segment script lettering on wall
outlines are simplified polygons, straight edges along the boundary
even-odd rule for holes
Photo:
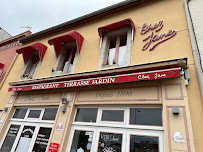
[[[167,33],[161,33],[160,35],[156,34],[156,33],[160,31],[163,27],[164,26],[163,21],[160,21],[154,24],[155,25],[149,24],[149,25],[146,23],[142,25],[141,30],[141,34],[144,35],[150,31],[152,31],[151,34],[144,39],[143,38],[143,42],[146,42],[143,47],[142,50],[144,51],[149,48],[152,43],[154,45],[148,50],[151,51],[155,48],[155,47],[164,42],[170,39],[176,35],[176,31],[174,30],[169,29]]]

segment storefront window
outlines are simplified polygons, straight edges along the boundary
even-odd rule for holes
[[[71,148],[71,152],[90,152],[91,148],[92,139],[93,137],[93,132],[89,131],[85,131],[75,130],[75,131],[72,144]]]
[[[20,125],[11,125],[9,129],[3,144],[0,150],[0,152],[10,152],[11,150],[17,135],[20,127]]]
[[[39,118],[41,113],[41,110],[30,110],[28,117],[29,118]]]
[[[84,122],[96,122],[97,112],[98,109],[96,108],[78,108],[77,111],[76,118],[75,116],[75,121]]]
[[[27,109],[16,109],[15,114],[14,112],[13,118],[24,119],[25,115],[27,111]]]
[[[51,130],[53,129],[49,128],[40,127],[40,129],[37,136],[34,146],[33,150],[31,151],[34,152],[45,152],[46,150],[46,148],[48,144],[49,139],[51,132]]]
[[[30,108],[22,108],[24,107],[16,109],[12,119],[10,121],[10,126],[3,138],[2,143],[0,143],[0,152],[11,152],[9,151],[16,152],[45,152],[48,144],[49,139],[54,122],[53,120],[55,119],[57,111],[58,108],[40,108],[36,107]],[[34,119],[29,119],[31,118],[36,118]],[[48,121],[43,121],[45,120],[50,120]]]
[[[49,108],[45,109],[45,110],[42,120],[55,120],[55,117],[58,109],[56,108]]]
[[[94,107],[78,107],[75,115],[75,121],[71,124],[73,125],[71,131],[69,141],[66,152],[129,152],[164,152],[164,140],[163,142],[164,130],[162,124],[162,110],[160,107],[154,108],[141,108],[131,106],[122,106],[124,107],[116,106],[112,107],[108,106]],[[93,118],[95,123],[88,123],[92,122]],[[136,125],[130,125],[134,123]]]
[[[116,121],[123,122],[124,120],[124,109],[123,111],[119,110],[103,110],[102,113],[102,121]]]
[[[143,136],[131,135],[130,138],[130,152],[158,152],[159,150],[158,141],[158,137]]]
[[[162,110],[160,109],[130,109],[130,124],[143,125],[147,125],[162,126]]]
[[[98,152],[121,152],[122,150],[122,134],[109,133],[101,132],[100,135],[98,147]]]

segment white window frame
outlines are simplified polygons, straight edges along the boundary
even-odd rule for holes
[[[35,130],[31,140],[30,145],[28,151],[28,152],[32,152],[32,150],[34,146],[36,140],[40,127],[51,128],[53,128],[54,122],[56,120],[42,120],[43,114],[44,116],[45,109],[54,108],[58,108],[56,107],[41,107],[39,108],[35,107],[31,108],[27,107],[18,107],[15,109],[28,109],[25,115],[24,119],[22,119],[14,118],[10,119],[10,121],[5,133],[0,144],[0,150],[2,146],[9,130],[11,125],[20,125],[20,127],[13,145],[11,151],[12,152],[14,152],[16,150],[18,142],[19,142],[22,131],[25,125],[26,126],[35,126]],[[28,115],[30,110],[42,110],[39,118],[27,118]],[[13,116],[15,113],[14,111]]]
[[[154,136],[159,137],[159,152],[164,152],[164,130],[163,126],[158,126],[138,125],[130,125],[130,109],[133,108],[137,109],[138,108],[149,109],[147,108],[154,109],[152,108],[157,109],[157,108],[162,109],[162,107],[160,106],[143,106],[139,105],[141,106],[121,106],[123,107],[117,106],[112,107],[108,106],[97,106],[99,107],[91,106],[78,106],[75,111],[75,114],[74,119],[75,121],[76,111],[77,113],[77,108],[98,108],[96,123],[88,122],[77,122],[73,121],[69,139],[66,152],[70,152],[70,151],[72,144],[75,130],[88,131],[94,131],[93,140],[91,148],[91,152],[97,151],[100,132],[119,133],[123,133],[122,152],[129,152],[130,141],[130,135],[150,136]],[[102,115],[102,110],[124,110],[124,122],[122,123],[115,122],[101,121]],[[162,125],[163,123],[163,111],[162,113]]]
[[[128,28],[125,28],[117,30],[112,31],[105,34],[104,34],[103,38],[100,43],[101,43],[100,54],[99,64],[98,69],[102,69],[115,68],[120,66],[118,64],[110,65],[103,65],[103,62],[105,62],[105,58],[107,53],[105,52],[107,52],[109,48],[108,49],[108,44],[110,37],[111,37],[122,34],[123,33],[127,33],[126,51],[126,53],[125,66],[129,66],[131,62],[131,51],[133,42],[132,39],[132,29],[130,27],[126,27]]]

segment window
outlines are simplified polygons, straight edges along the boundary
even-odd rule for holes
[[[74,71],[75,66],[80,53],[83,41],[84,38],[83,38],[81,34],[75,31],[71,31],[60,35],[55,36],[48,40],[48,42],[49,44],[54,46],[56,58],[56,63],[52,70],[51,76],[52,75],[58,75],[62,74],[73,73]]]
[[[78,57],[77,48],[74,44],[75,43],[71,44],[74,46],[68,45],[63,45],[61,49],[61,51],[57,60],[56,63],[54,70],[56,72],[57,70],[60,74],[71,73],[74,71],[74,67],[76,63],[76,61]]]
[[[126,66],[130,65],[130,61],[131,49],[133,43],[135,28],[134,29],[134,24],[131,19],[126,19],[121,21],[114,23],[101,27],[98,29],[100,37],[100,54],[99,69],[112,68]]]
[[[3,78],[5,74],[5,71],[4,73],[3,69],[5,65],[1,63],[0,64],[0,83]]]
[[[125,66],[126,53],[127,45],[126,47],[127,43],[127,34],[121,34],[123,35],[119,35],[115,37],[109,38],[108,43],[108,49],[107,49],[104,63],[107,65],[111,65],[115,64],[121,66]]]
[[[17,53],[23,55],[24,65],[24,69],[21,76],[20,75],[20,79],[33,79],[36,73],[37,69],[39,65],[42,61],[46,52],[47,48],[46,46],[40,43],[36,42],[29,44],[22,47],[16,50]]]
[[[162,125],[162,115],[161,108],[139,107],[133,107],[132,105],[129,107],[125,106],[125,107],[116,106],[112,107],[108,106],[102,107],[77,107],[73,124],[72,122],[72,127],[66,152],[75,152],[79,151],[88,152],[132,152],[143,151],[164,152],[164,144],[163,137],[164,133],[163,130],[163,126],[154,125],[153,121],[157,121],[157,116]],[[131,111],[133,110],[142,110],[143,114],[135,116],[137,120],[138,118],[138,123],[141,119],[146,119],[145,122],[149,121],[147,124],[133,125],[130,124],[132,117],[133,119]],[[82,120],[86,120],[89,117],[93,117],[97,120],[93,123],[89,123],[92,121],[77,121],[77,116],[80,116]],[[145,116],[152,113],[157,113],[149,118],[144,118]],[[82,118],[82,115],[85,115],[85,119]],[[88,112],[91,110],[96,112]]]
[[[48,144],[49,139],[54,122],[53,120],[55,119],[57,108],[17,108],[14,113],[7,130],[0,145],[0,152],[40,152],[45,152]],[[46,120],[42,119],[46,116]],[[49,117],[50,112],[52,112],[52,113]]]
[[[21,75],[21,79],[25,78],[32,79],[34,74],[35,74],[35,72],[40,60],[39,57],[38,53],[39,52],[35,51],[33,52],[32,52],[26,65],[25,64],[25,68],[23,74]]]

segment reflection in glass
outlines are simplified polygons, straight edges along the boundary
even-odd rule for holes
[[[160,109],[130,109],[130,124],[147,125],[163,126],[162,125],[162,110]]]
[[[29,118],[39,118],[41,113],[41,110],[30,110],[28,117]]]
[[[9,129],[3,144],[0,150],[0,152],[10,152],[12,148],[14,142],[18,133],[20,126],[21,125],[11,125]]]
[[[118,65],[121,66],[125,66],[126,58],[126,52],[127,46],[126,45],[127,39],[127,35],[122,35],[120,38],[119,54],[118,57]]]
[[[83,151],[84,152],[90,152],[92,140],[93,138],[93,132],[89,131],[83,131],[75,130],[75,131],[72,144],[71,148],[71,152]]]
[[[101,132],[100,135],[98,146],[98,152],[121,152],[122,146],[122,134],[107,133]]]
[[[13,118],[24,119],[25,115],[27,111],[27,109],[16,109],[15,114],[14,112]]]
[[[124,111],[118,110],[103,110],[102,117],[102,121],[118,121],[123,122],[124,116]]]
[[[96,108],[79,108],[78,107],[76,116],[75,121],[86,122],[96,122],[97,112],[98,109]]]
[[[56,108],[49,108],[45,109],[45,110],[42,120],[55,120],[55,117],[58,109]]]
[[[115,64],[115,57],[116,47],[116,43],[117,37],[113,38],[111,38],[110,41],[109,51],[108,58],[108,65],[111,65]]]
[[[51,128],[47,128],[41,127],[38,133],[35,143],[34,147],[32,151],[33,152],[45,152],[46,150],[46,149],[49,139],[51,132],[52,129]]]
[[[31,126],[24,126],[23,130],[21,134],[20,140],[19,140],[17,148],[15,152],[27,152],[31,142],[33,134],[34,134],[35,127]]]
[[[143,136],[131,135],[130,138],[130,152],[157,152],[159,151],[158,146],[159,148],[158,143],[158,137]]]

